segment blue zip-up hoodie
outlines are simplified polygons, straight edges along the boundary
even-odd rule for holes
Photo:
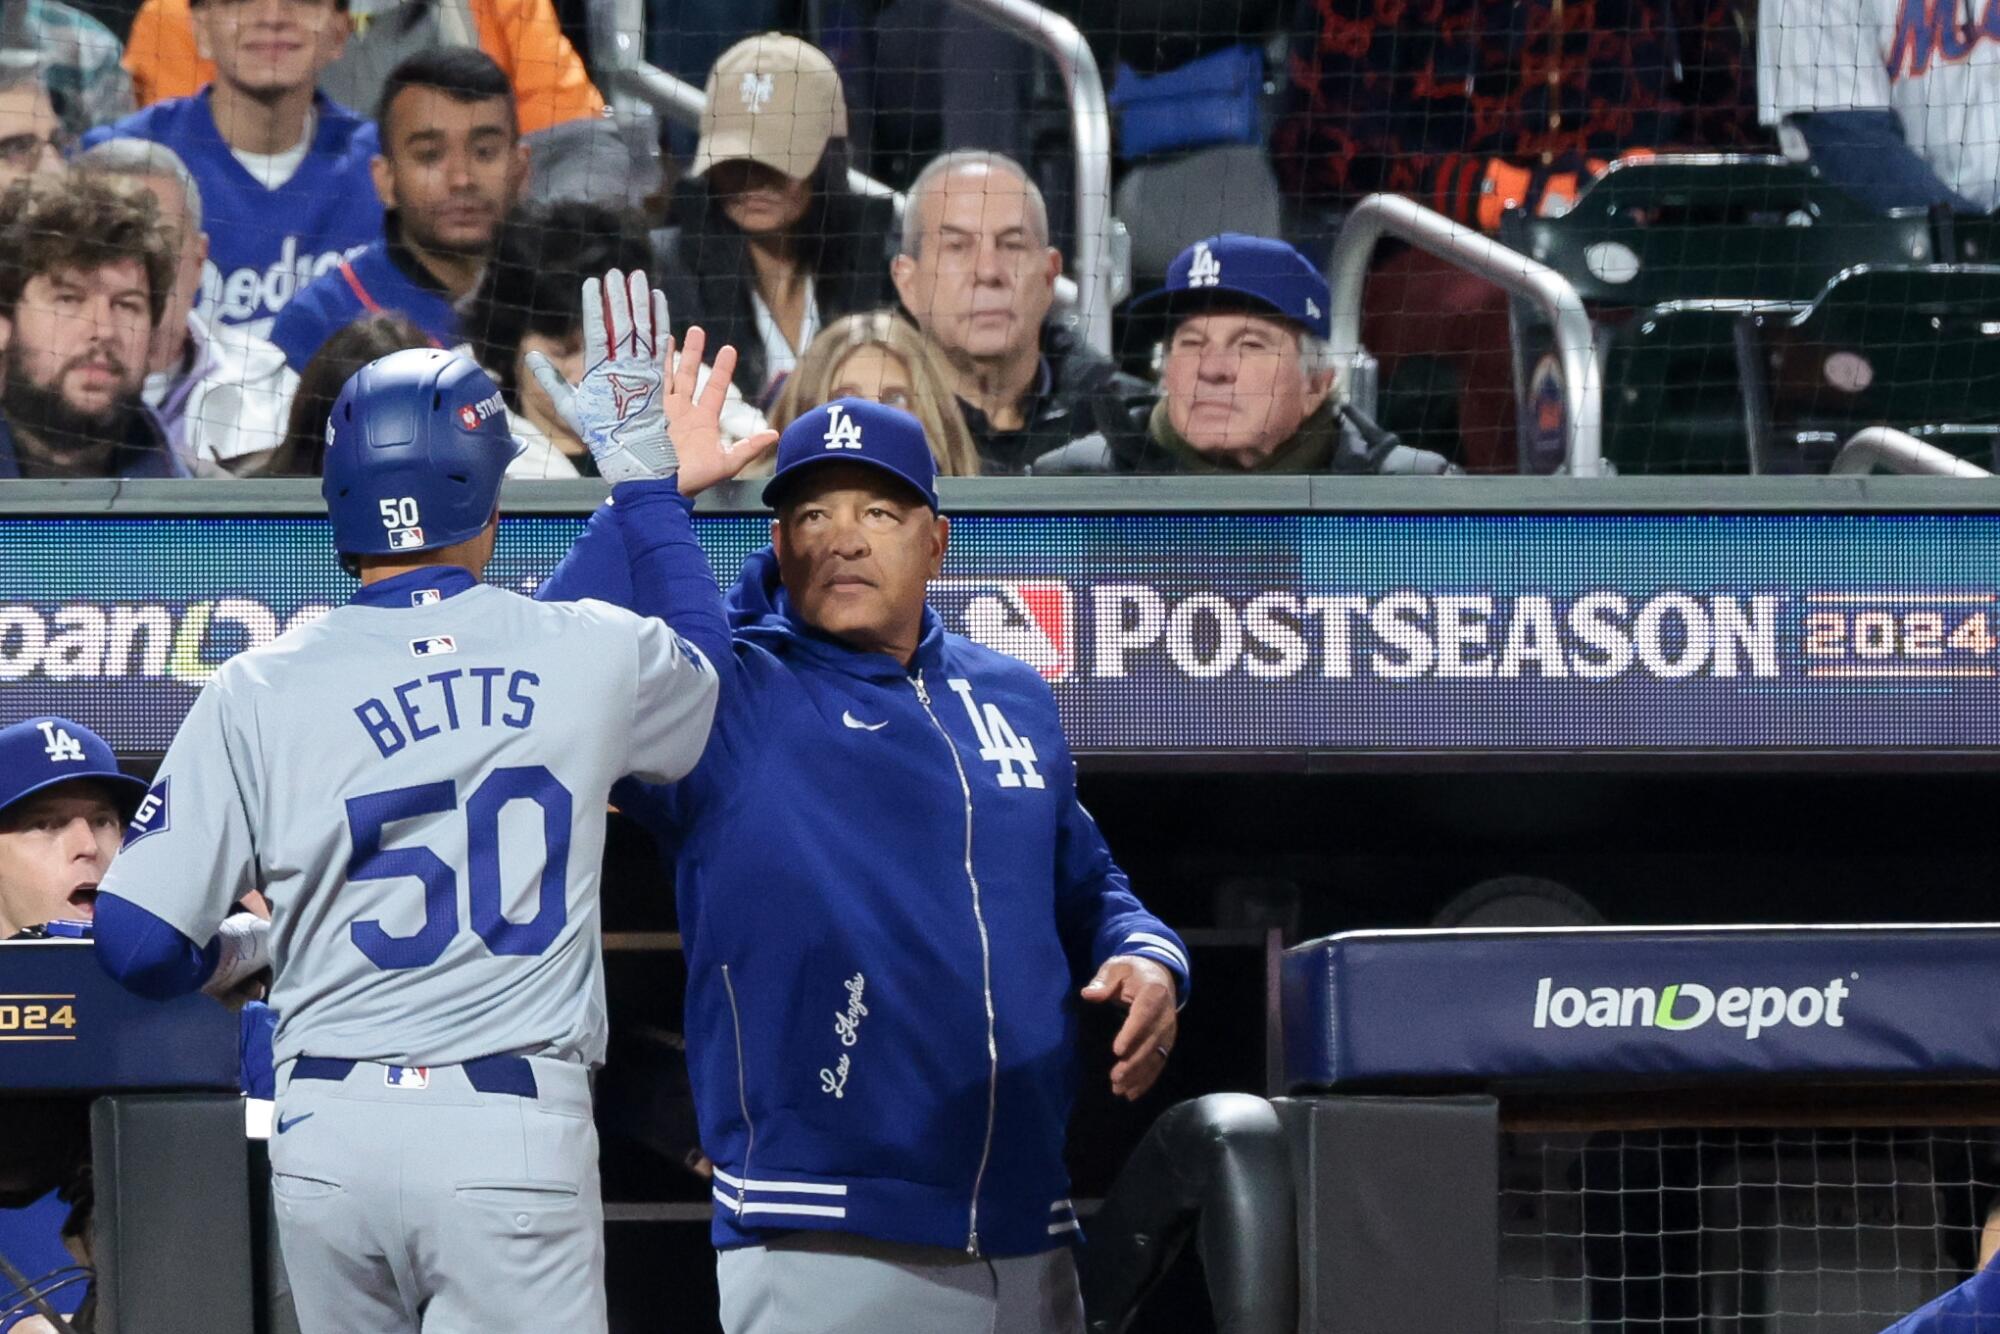
[[[1077,990],[1106,958],[1136,953],[1166,964],[1187,989],[1184,944],[1139,903],[1074,791],[1074,768],[1050,689],[1032,668],[945,631],[931,610],[912,664],[852,648],[801,623],[790,611],[769,549],[751,556],[729,601],[727,638],[711,645],[700,600],[715,590],[671,483],[622,485],[539,594],[546,598],[595,597],[668,619],[717,663],[723,686],[709,745],[698,767],[674,786],[621,785],[616,797],[675,857],[679,914],[689,975],[686,1017],[690,1070],[704,1147],[716,1166],[713,1238],[718,1248],[760,1243],[771,1233],[817,1228],[1003,1256],[1042,1252],[1077,1238],[1062,1152],[1078,1071]]]

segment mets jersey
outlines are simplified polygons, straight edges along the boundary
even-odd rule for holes
[[[1985,210],[2000,204],[2000,0],[1763,0],[1759,14],[1758,70],[1760,120],[1771,125],[1796,112],[1890,109],[1898,113],[1906,140],[1946,186]]]
[[[226,662],[203,690],[172,744],[102,888],[144,908],[194,941],[209,941],[232,904],[253,888],[271,900],[275,1063],[306,1055],[408,1066],[449,1065],[500,1052],[601,1063],[606,1040],[598,890],[608,792],[627,773],[670,783],[694,766],[705,746],[716,701],[717,677],[703,656],[664,624],[601,603],[545,604],[475,582],[466,571],[434,566],[380,581],[328,616]]]

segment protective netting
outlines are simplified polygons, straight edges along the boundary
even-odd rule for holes
[[[1509,1135],[1503,1152],[1501,1208],[1502,1328],[1514,1332],[1569,1330],[1608,1334],[1874,1334],[1969,1277],[1982,1254],[1981,1231],[2000,1197],[2000,1136],[1988,1128],[1800,1129],[1648,1130]]]
[[[2000,429],[2000,284],[1989,212],[2000,195],[2000,20],[1958,0],[1507,0],[1068,0],[1045,11],[970,0],[230,0],[103,0],[93,17],[53,0],[8,0],[0,33],[0,182],[72,164],[151,191],[164,215],[157,236],[107,204],[12,197],[3,218],[92,246],[12,245],[0,306],[12,309],[0,475],[313,475],[333,393],[355,365],[398,345],[461,347],[489,368],[528,448],[516,476],[590,474],[590,459],[521,366],[532,351],[579,370],[578,275],[613,265],[648,267],[687,323],[738,349],[731,432],[778,424],[845,390],[917,408],[947,473],[1602,471],[1724,474],[1826,471],[1857,431],[1888,426],[1932,447],[1914,466],[1991,463]],[[149,257],[166,265],[139,309],[61,314],[43,289],[58,268],[145,284]],[[1378,194],[1420,205],[1432,242],[1368,244],[1353,219]],[[1569,313],[1474,272],[1486,241],[1500,270],[1535,261]],[[1288,251],[1201,244],[1225,232],[1271,239]]]

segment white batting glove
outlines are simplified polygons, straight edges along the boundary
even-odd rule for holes
[[[636,271],[627,276],[614,269],[603,280],[587,278],[581,288],[586,370],[580,385],[571,387],[544,354],[530,352],[527,366],[548,395],[561,418],[588,448],[602,476],[611,483],[662,478],[674,473],[679,463],[665,416],[663,351],[671,331],[665,294],[651,290],[646,275]]]
[[[231,994],[246,981],[272,965],[269,941],[271,921],[248,914],[238,914],[225,919],[218,932],[219,952],[215,970],[201,989],[202,993],[238,1009],[245,997]]]

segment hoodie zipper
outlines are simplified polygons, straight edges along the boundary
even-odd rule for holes
[[[739,1220],[747,1201],[747,1192],[751,1171],[751,1159],[754,1152],[755,1133],[747,1102],[747,1079],[744,1061],[740,1012],[728,964],[723,964],[720,969],[731,1009],[737,1059],[739,1106],[746,1128],[746,1144],[742,1170],[741,1184],[737,1191],[738,1212]]]
[[[974,868],[972,852],[973,812],[971,791],[959,751],[933,710],[920,670],[910,678],[921,705],[947,745],[956,770],[965,807],[965,871],[971,891],[973,913],[980,939],[982,962],[982,984],[986,1018],[989,1067],[988,1115],[982,1151],[971,1197],[966,1248],[968,1254],[979,1255],[978,1215],[980,1194],[990,1158],[997,1113],[998,1057],[995,1008],[993,997],[990,940],[983,914],[980,888]]]

